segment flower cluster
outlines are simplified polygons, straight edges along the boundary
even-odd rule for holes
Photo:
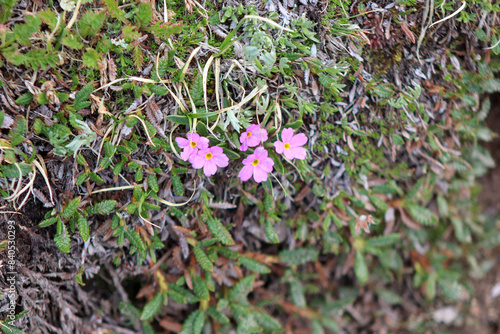
[[[250,147],[257,147],[253,153],[243,160],[243,167],[237,176],[243,181],[247,181],[253,176],[254,180],[259,183],[267,180],[268,173],[273,171],[274,161],[268,155],[268,151],[262,146],[268,138],[267,131],[258,125],[254,124],[248,127],[245,132],[241,133],[240,139],[241,145],[240,150],[245,151]],[[285,128],[281,133],[282,141],[278,140],[274,143],[275,150],[279,154],[283,154],[285,158],[290,160],[295,159],[300,159],[302,160],[306,158],[306,149],[302,146],[307,143],[307,137],[302,133],[295,135],[292,128]]]
[[[187,133],[187,139],[178,137],[176,139],[177,144],[182,148],[181,157],[183,160],[191,162],[193,168],[198,169],[203,168],[203,171],[206,176],[211,176],[215,174],[217,170],[217,167],[227,167],[229,162],[228,157],[223,153],[223,149],[217,146],[209,147],[209,140],[195,133]]]
[[[243,161],[243,167],[237,176],[244,182],[252,178],[258,183],[267,181],[268,176],[273,170],[274,162],[269,155],[268,151],[263,147],[264,143],[268,138],[267,130],[256,124],[251,124],[240,136],[240,151],[246,151],[250,148],[256,147],[253,153],[248,155]],[[229,160],[222,148],[217,146],[209,147],[209,140],[195,133],[187,133],[187,139],[178,137],[176,139],[177,144],[182,148],[181,157],[184,161],[189,161],[195,169],[203,169],[205,176],[213,176],[217,171],[217,167],[227,167]],[[273,143],[276,153],[281,154],[288,160],[297,159],[305,160],[307,152],[303,146],[307,143],[308,139],[304,134],[300,133],[295,135],[292,128],[284,128],[281,134],[281,140],[277,140]]]

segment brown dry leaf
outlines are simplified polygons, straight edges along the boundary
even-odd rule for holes
[[[108,78],[107,73],[108,63],[106,59],[107,58],[102,58],[102,59],[98,61],[98,65],[100,73],[100,85],[103,86],[107,84],[108,82]]]
[[[405,213],[404,209],[399,207],[398,210],[399,214],[400,212],[401,219],[406,226],[412,229],[416,230],[421,229],[421,226],[412,219]]]
[[[136,40],[131,43],[130,45],[133,47],[134,47],[140,44],[145,41],[148,37],[148,35],[146,34],[140,37]]]
[[[225,210],[230,209],[235,209],[237,206],[231,203],[225,202],[214,202],[209,204],[209,207],[212,208]]]
[[[311,91],[317,103],[318,102],[319,104],[320,100],[320,91],[317,83],[313,76],[310,76],[310,83]]]
[[[13,100],[12,103],[13,103],[11,106],[11,104],[8,97],[5,96],[7,95],[2,94],[1,96],[0,94],[0,98],[2,102],[1,104],[2,104],[8,109],[13,112],[17,114],[18,113],[16,109],[14,108],[20,109],[14,102]],[[15,108],[12,107],[15,106]]]
[[[401,28],[403,32],[410,41],[414,44],[415,44],[416,40],[414,35],[413,32],[411,32],[404,21],[401,25]]]
[[[424,79],[423,84],[427,91],[430,95],[442,95],[446,90],[444,86],[436,84],[429,80],[425,80]]]
[[[110,58],[112,57],[108,55],[108,67],[109,77],[110,81],[114,81],[116,80],[117,70],[117,66],[113,58]]]
[[[190,229],[179,226],[171,226],[175,231],[182,234],[186,236],[191,236],[190,234],[191,230]]]
[[[161,111],[154,101],[150,100],[149,99],[149,103],[146,106],[146,118],[155,128],[160,136],[166,139],[167,137],[162,127],[161,128],[157,121],[158,118],[162,119],[161,117]]]
[[[414,264],[417,263],[421,264],[424,268],[425,270],[429,271],[431,265],[429,261],[426,256],[419,253],[415,250],[414,249],[410,249],[410,257],[412,261]]]
[[[342,268],[342,274],[344,275],[354,266],[355,258],[355,252],[354,248],[352,248],[346,259]]]
[[[174,248],[173,253],[173,260],[178,269],[184,271],[186,270],[186,268],[183,261],[182,262],[181,254],[181,250],[178,246]]]
[[[156,288],[156,287],[151,284],[146,284],[148,285],[144,285],[139,291],[136,296],[136,298],[143,298],[150,299],[155,294]]]
[[[183,325],[179,322],[175,321],[172,317],[165,316],[159,323],[160,326],[168,331],[175,332],[173,333],[178,333],[182,331]]]
[[[369,225],[374,221],[368,218],[372,216],[361,215],[356,219],[356,223],[355,230],[356,234],[360,234],[359,233],[362,228],[366,233],[370,233]]]
[[[185,0],[185,6],[186,10],[188,13],[192,13],[192,8],[195,4],[196,3],[192,0]]]
[[[184,273],[184,275],[186,282],[187,285],[190,290],[193,290],[193,285],[191,276],[188,270],[185,270]]]
[[[299,201],[303,200],[306,196],[310,194],[312,190],[309,186],[306,185],[304,188],[302,188],[300,192],[294,197],[294,201]]]

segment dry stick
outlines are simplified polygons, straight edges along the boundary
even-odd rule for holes
[[[78,0],[76,6],[75,11],[74,9],[73,15],[70,21],[66,27],[66,29],[70,30],[76,21],[78,15],[82,0]]]

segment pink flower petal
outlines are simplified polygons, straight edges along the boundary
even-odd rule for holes
[[[247,151],[248,149],[248,144],[246,142],[242,142],[240,147],[240,151]]]
[[[260,128],[261,127],[257,124],[253,124],[249,126],[246,130],[247,132],[251,132],[253,134],[258,134],[258,132]]]
[[[284,150],[285,151],[284,147],[284,143],[280,141],[276,141],[274,144],[275,149],[278,154],[283,154]]]
[[[211,160],[206,160],[205,165],[203,169],[204,174],[208,177],[209,176],[211,176],[215,174],[217,170],[217,167],[213,159],[209,159]]]
[[[293,147],[288,150],[289,151],[293,154],[294,158],[298,159],[303,160],[306,158],[307,152],[305,148],[301,147]],[[286,157],[286,154],[285,155]]]
[[[267,172],[263,170],[260,166],[258,166],[254,168],[253,174],[254,180],[258,183],[260,183],[267,180]]]
[[[199,149],[207,149],[209,145],[209,139],[205,137],[200,137],[199,142],[198,140],[198,145],[197,145]]]
[[[289,143],[293,136],[293,132],[294,132],[292,128],[284,128],[281,134],[282,139],[284,143]]]
[[[242,143],[246,142],[246,141],[248,137],[248,131],[243,132],[240,136],[240,142]]]
[[[209,151],[215,156],[223,154],[223,150],[222,148],[217,146],[214,146],[210,148],[209,147]]]
[[[289,142],[292,147],[297,146],[302,146],[306,144],[308,140],[308,138],[302,133],[300,133],[296,135],[292,137],[292,138]]]
[[[266,149],[262,147],[259,147],[255,149],[254,154],[255,154],[257,159],[261,159],[268,156],[268,153]]]
[[[269,173],[272,172],[274,164],[274,162],[271,158],[267,157],[269,158],[265,158],[260,162],[259,167],[260,167],[265,171]]]
[[[242,161],[243,165],[251,165],[253,160],[256,158],[255,154],[252,154],[250,155]]]
[[[219,167],[227,167],[228,165],[229,160],[228,158],[225,154],[221,154],[221,155],[214,156],[211,160],[213,160],[215,164]]]
[[[262,128],[261,131],[261,138],[263,142],[267,140],[268,138],[268,134],[266,129]]]
[[[188,145],[187,145],[181,153],[180,155],[183,160],[185,161],[189,161],[190,156],[197,153],[197,150]]]
[[[206,160],[204,154],[199,154],[203,151],[199,151],[198,154],[191,157],[190,161],[192,164],[193,168],[198,169],[202,168],[205,164]]]
[[[200,138],[200,136],[196,133],[189,133],[188,132],[187,137],[190,141],[198,142]]]
[[[252,136],[248,138],[246,142],[249,147],[255,147],[261,144],[262,140],[261,140],[260,136],[256,136],[252,135]]]
[[[244,166],[239,173],[238,176],[241,180],[241,181],[245,181],[249,180],[252,176],[253,172],[253,168],[250,164],[250,166]]]
[[[186,138],[177,137],[175,140],[177,143],[179,147],[184,148],[184,147],[189,145],[189,140],[185,139]]]
[[[289,150],[284,150],[283,156],[284,155],[286,159],[291,160],[295,158],[295,156],[292,150],[293,149],[287,149]]]

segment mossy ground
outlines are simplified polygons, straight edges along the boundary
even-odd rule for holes
[[[3,332],[17,333],[15,327],[28,333],[154,332],[211,333],[271,333],[388,332],[435,333],[456,332],[458,327],[483,332],[498,330],[498,320],[482,309],[499,310],[498,303],[487,298],[497,276],[499,234],[495,208],[483,212],[476,197],[481,190],[476,180],[494,166],[494,158],[483,146],[496,136],[484,123],[492,105],[489,95],[500,91],[497,5],[477,0],[464,4],[441,1],[434,3],[410,1],[257,1],[245,4],[235,1],[71,1],[31,2],[0,0],[0,158],[2,219],[16,222],[17,314],[23,316],[11,325],[1,322]],[[291,162],[274,155],[274,175],[261,184],[240,181],[237,176],[246,153],[239,151],[239,133],[257,120],[269,133],[268,151],[283,128],[290,127],[308,136],[308,160]],[[210,139],[210,145],[220,145],[231,161],[228,167],[209,179],[180,159],[174,139],[192,130]],[[0,232],[0,257],[8,262],[7,233]],[[0,305],[8,305],[7,293],[1,294]],[[9,273],[3,265],[3,281]]]

